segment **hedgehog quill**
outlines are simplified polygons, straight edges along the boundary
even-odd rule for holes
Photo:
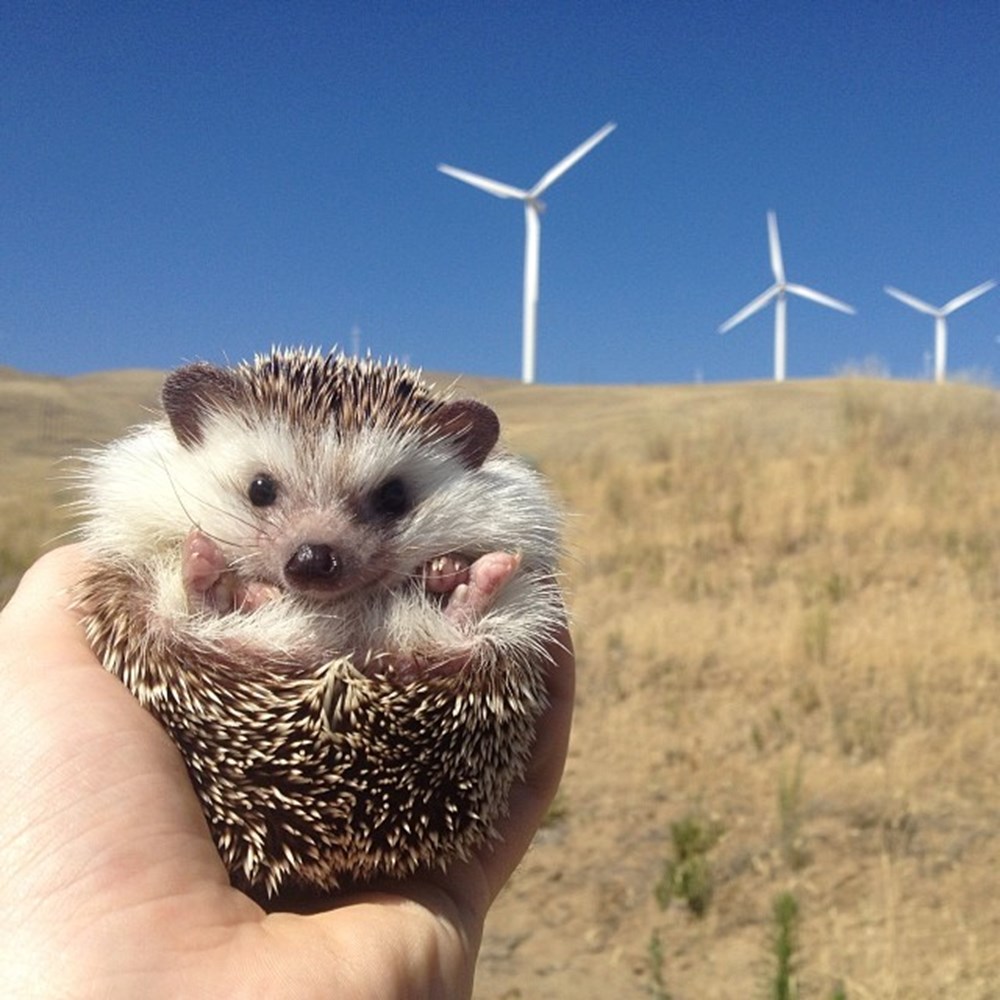
[[[83,536],[91,565],[75,596],[89,641],[104,664],[161,723],[181,751],[220,855],[235,886],[270,897],[289,887],[328,891],[344,881],[398,876],[463,857],[492,836],[512,784],[523,772],[545,702],[546,649],[567,619],[556,577],[562,517],[540,476],[498,444],[499,420],[485,404],[438,394],[407,366],[300,350],[278,350],[230,369],[197,362],[168,374],[162,392],[164,417],[85,457],[82,479]]]

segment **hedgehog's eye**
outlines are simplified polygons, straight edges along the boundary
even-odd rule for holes
[[[271,476],[265,473],[258,473],[250,482],[247,493],[250,502],[257,507],[263,507],[272,505],[277,500],[278,490],[277,484]]]
[[[371,507],[376,516],[389,520],[398,518],[406,514],[412,507],[409,491],[404,481],[398,477],[393,477],[384,481],[371,495]]]

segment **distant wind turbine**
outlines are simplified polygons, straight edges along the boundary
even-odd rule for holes
[[[773,211],[768,211],[767,216],[771,268],[776,281],[773,285],[726,321],[719,328],[719,333],[725,333],[747,318],[760,310],[774,298],[775,305],[774,379],[778,382],[784,381],[786,370],[786,343],[787,335],[786,312],[787,307],[786,294],[793,294],[850,314],[854,314],[854,308],[834,298],[801,285],[787,282],[782,257],[776,215]]]
[[[540,217],[545,207],[539,199],[543,192],[616,128],[616,123],[609,122],[544,174],[534,186],[525,190],[444,164],[439,164],[438,169],[446,174],[498,197],[518,199],[524,204],[526,229],[524,276],[522,350],[522,381],[526,384],[534,383],[535,377],[537,306],[539,290]]]
[[[992,289],[998,283],[994,280],[989,280],[955,297],[941,307],[937,308],[905,292],[890,286],[885,286],[884,290],[891,296],[917,310],[935,318],[935,339],[934,372],[935,382],[940,383],[945,381],[947,345],[947,326],[946,317],[953,312]]]

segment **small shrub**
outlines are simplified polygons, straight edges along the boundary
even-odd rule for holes
[[[714,892],[714,877],[706,854],[718,843],[723,831],[720,824],[689,816],[671,825],[671,837],[673,856],[665,862],[661,877],[654,888],[654,895],[661,909],[665,909],[674,898],[682,899],[694,916],[701,917],[706,913]]]

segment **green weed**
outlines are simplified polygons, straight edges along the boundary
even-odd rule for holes
[[[707,854],[718,842],[723,832],[720,824],[693,816],[689,816],[671,825],[671,837],[673,856],[665,862],[661,876],[654,889],[654,895],[661,909],[665,909],[674,898],[682,899],[694,916],[701,917],[706,913],[714,892],[714,878]]]
[[[825,665],[829,660],[831,624],[829,607],[825,602],[821,602],[806,613],[803,619],[803,642],[806,655],[809,660],[820,665]]]
[[[649,991],[654,1000],[671,1000],[671,996],[666,987],[664,972],[664,957],[662,940],[658,931],[654,930],[651,934],[647,949],[651,981]]]
[[[779,780],[778,799],[780,844],[782,856],[788,866],[794,871],[802,870],[809,862],[809,855],[805,847],[801,831],[803,794],[802,787],[802,763],[799,757],[791,774],[787,770],[783,770]]]
[[[796,1000],[798,993],[794,978],[796,962],[797,935],[799,915],[799,909],[795,897],[789,892],[783,892],[775,898],[772,909],[773,923],[773,935],[772,950],[775,961],[775,971],[770,990],[771,1000]]]

